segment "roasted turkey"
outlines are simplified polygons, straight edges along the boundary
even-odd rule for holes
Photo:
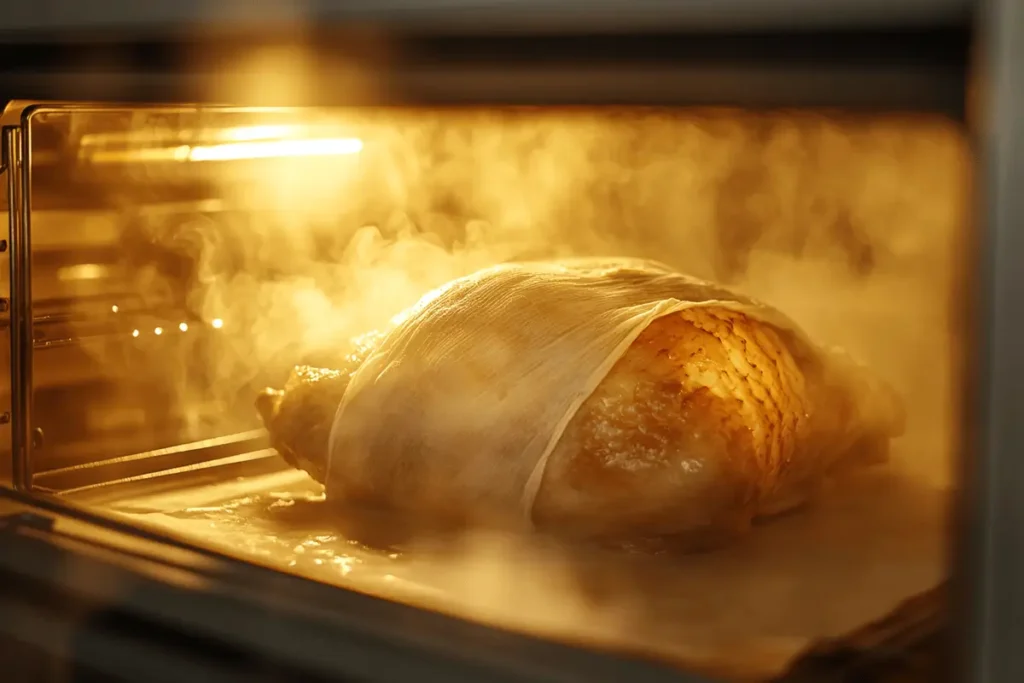
[[[808,501],[825,481],[848,470],[886,461],[889,442],[903,431],[902,405],[889,388],[841,351],[817,347],[790,319],[768,305],[648,261],[588,259],[499,265],[453,281],[432,292],[393,320],[391,328],[356,339],[340,368],[297,367],[283,390],[265,389],[256,403],[275,447],[288,462],[324,484],[328,499],[353,508],[368,507],[438,524],[513,525],[591,539],[622,540],[668,539],[716,544],[744,530],[755,519],[786,511]]]

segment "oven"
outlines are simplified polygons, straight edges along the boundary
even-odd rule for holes
[[[1,22],[2,165],[10,235],[0,244],[10,285],[2,302],[9,379],[0,390],[4,456],[0,464],[0,655],[14,680],[264,680],[895,680],[1016,680],[1024,665],[1014,643],[1020,629],[1016,441],[1016,275],[1020,133],[1020,15],[1011,2],[834,2],[583,3],[512,3],[98,4],[54,2],[20,8]],[[611,551],[534,536],[470,534],[453,539],[366,539],[327,509],[323,487],[278,451],[253,404],[263,387],[281,386],[295,364],[336,365],[346,346],[447,281],[502,262],[591,256],[649,258],[764,300],[793,317],[816,340],[852,350],[902,396],[907,424],[884,466],[833,484],[815,505],[761,523],[728,547],[692,554]]]

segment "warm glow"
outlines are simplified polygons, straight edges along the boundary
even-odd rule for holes
[[[60,267],[57,271],[57,279],[64,282],[75,281],[96,280],[108,276],[110,270],[107,266],[99,264],[90,264],[86,263]]]
[[[347,155],[359,153],[363,147],[362,141],[356,138],[330,138],[326,139],[292,140],[281,140],[231,143],[211,146],[200,146],[187,148],[187,159],[191,161],[216,161],[286,157]]]
[[[857,626],[868,594],[872,615],[943,576],[940,503],[931,493],[949,491],[957,384],[949,360],[960,341],[949,318],[954,237],[969,206],[970,147],[958,126],[895,118],[764,112],[407,109],[351,109],[291,118],[234,118],[232,129],[213,113],[160,119],[141,109],[130,124],[139,141],[106,141],[83,150],[84,174],[127,183],[116,190],[141,207],[137,233],[196,261],[187,282],[133,257],[140,270],[124,287],[130,311],[110,324],[182,305],[200,327],[166,344],[141,342],[133,355],[113,344],[88,344],[113,373],[136,367],[168,385],[187,420],[181,433],[198,437],[211,417],[230,430],[254,418],[252,392],[306,358],[345,359],[345,369],[361,364],[388,330],[437,300],[446,281],[501,262],[560,256],[646,256],[706,279],[729,276],[737,289],[777,306],[823,343],[847,346],[898,388],[908,404],[908,434],[893,446],[894,471],[871,476],[829,487],[815,509],[763,525],[732,549],[676,558],[673,552],[649,558],[579,547],[540,538],[536,544],[515,534],[471,535],[448,550],[404,553],[398,561],[320,524],[313,504],[304,524],[280,517],[280,506],[326,500],[303,472],[287,471],[177,490],[170,496],[116,504],[177,535],[314,578],[504,626],[547,633],[653,657],[701,657],[706,647],[738,661],[745,645],[772,661],[807,642]],[[229,71],[211,98],[305,102],[314,96],[288,54],[248,72]],[[174,186],[181,178],[208,187],[218,206],[156,204],[146,184]],[[880,264],[868,276],[849,273],[844,261],[852,239],[872,246]],[[808,585],[835,601],[790,600]],[[140,162],[128,169],[95,168],[95,159]],[[478,407],[460,403],[450,413],[455,419]],[[84,282],[83,297],[107,291]],[[844,592],[852,579],[867,588]],[[140,146],[160,148],[132,158]],[[503,346],[485,357],[502,360]],[[180,120],[180,136],[166,131]]]
[[[111,307],[111,311],[114,313],[116,313],[119,311],[119,307],[116,305],[112,305]]]
[[[158,327],[154,329],[154,334],[159,335],[160,335],[164,332],[163,331],[162,327]]]
[[[238,142],[245,141],[283,139],[284,138],[295,137],[297,130],[297,126],[287,125],[261,125],[257,126],[246,126],[229,129],[225,132],[224,137],[226,139]]]
[[[218,132],[209,144],[179,144],[157,143],[151,146],[107,149],[99,148],[87,150],[86,155],[90,163],[105,164],[203,161],[225,161],[249,159],[338,156],[358,154],[363,148],[362,139],[351,137],[302,137],[303,127],[291,125],[268,125],[233,128]]]

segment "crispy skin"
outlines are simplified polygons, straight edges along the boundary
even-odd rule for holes
[[[642,333],[575,415],[549,460],[533,512],[537,526],[585,536],[631,537],[686,536],[698,545],[714,545],[745,529],[753,518],[795,507],[808,498],[828,471],[848,460],[846,450],[860,436],[840,433],[853,407],[847,388],[828,385],[813,357],[803,355],[775,329],[724,308],[697,308],[659,318]]]
[[[354,373],[379,342],[381,335],[375,331],[353,340],[351,352],[337,360],[338,369],[301,365],[294,367],[283,390],[267,388],[256,397],[256,408],[270,436],[271,444],[291,467],[306,471],[312,478],[321,483],[325,481],[328,461],[327,450],[330,433],[337,408]]]

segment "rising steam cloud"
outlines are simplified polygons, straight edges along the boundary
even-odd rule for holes
[[[568,111],[367,111],[330,116],[331,125],[363,140],[363,152],[353,156],[278,160],[246,183],[224,180],[218,191],[228,202],[260,209],[243,220],[210,218],[192,226],[199,240],[200,273],[189,303],[207,319],[222,318],[230,348],[217,361],[218,385],[227,396],[254,382],[275,380],[295,362],[345,352],[347,339],[378,327],[429,289],[487,265],[515,259],[576,255],[627,255],[654,258],[696,275],[726,281],[783,309],[825,342],[845,345],[874,365],[915,405],[928,404],[917,423],[935,437],[934,449],[947,440],[949,363],[954,341],[947,319],[953,283],[950,267],[966,207],[966,149],[955,125],[936,118],[864,119],[781,113],[622,111],[588,113]]]

